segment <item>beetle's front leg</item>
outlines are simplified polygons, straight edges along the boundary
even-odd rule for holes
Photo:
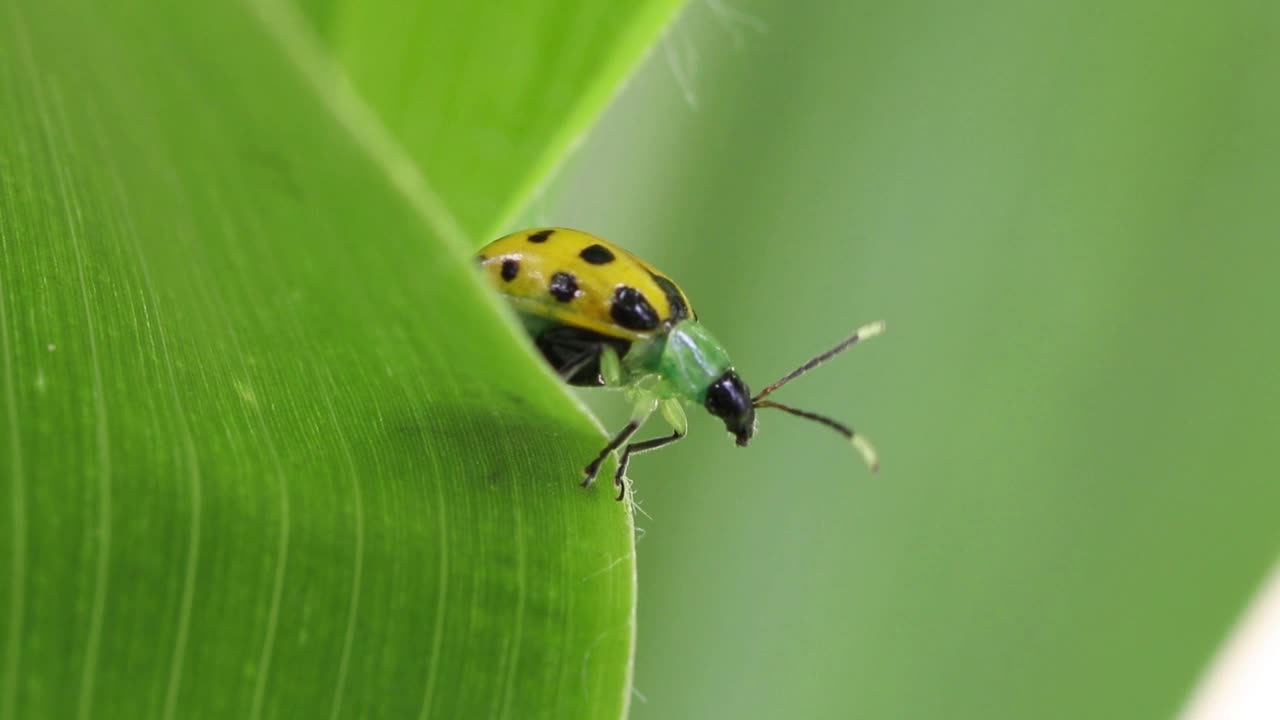
[[[631,420],[617,433],[592,461],[583,470],[585,478],[581,485],[585,488],[592,485],[604,460],[615,450],[627,442],[656,409],[657,401],[652,398],[645,402],[637,404]]]

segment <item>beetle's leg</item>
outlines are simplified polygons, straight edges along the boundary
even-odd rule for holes
[[[675,442],[685,437],[686,433],[678,429],[672,435],[630,444],[624,450],[615,475],[615,486],[620,490],[616,500],[621,501],[626,495],[625,474],[632,455],[657,449]]]
[[[581,487],[591,487],[599,471],[600,466],[611,453],[628,441],[653,412],[656,406],[656,401],[651,400],[637,404],[631,419],[583,470],[585,478]]]
[[[592,485],[604,460],[617,448],[627,441],[638,429],[642,423],[642,420],[633,419],[625,425],[619,433],[604,447],[593,461],[584,468],[584,474],[585,478],[581,485],[585,488]]]
[[[600,350],[600,360],[599,365],[602,378],[606,387],[618,387],[622,385],[623,375],[620,358],[615,348],[610,345],[604,345]]]
[[[681,400],[674,399],[668,399],[663,401],[660,407],[663,418],[670,424],[678,435],[684,435],[687,431],[687,418]]]
[[[601,352],[601,346],[591,346],[586,348],[580,353],[564,363],[557,371],[561,378],[566,382],[570,382],[578,372],[591,363]]]

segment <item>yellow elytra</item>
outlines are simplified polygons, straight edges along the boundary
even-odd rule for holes
[[[569,228],[549,227],[521,231],[491,242],[478,253],[479,262],[496,289],[519,311],[631,342],[646,339],[687,317],[697,318],[684,292],[672,280],[648,263],[599,237]]]

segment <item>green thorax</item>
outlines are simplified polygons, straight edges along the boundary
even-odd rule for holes
[[[709,386],[731,368],[729,357],[719,342],[697,320],[684,320],[674,325],[670,331],[643,343],[636,343],[622,361],[628,375],[627,382],[641,385],[660,397],[678,397],[699,405],[703,404]]]

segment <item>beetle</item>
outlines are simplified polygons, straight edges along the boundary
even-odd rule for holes
[[[700,321],[684,291],[655,267],[608,241],[583,231],[560,227],[542,227],[520,231],[495,240],[477,252],[476,259],[489,282],[515,310],[539,351],[558,374],[573,386],[627,389],[635,404],[631,419],[584,468],[582,487],[591,487],[608,455],[624,447],[613,479],[621,501],[626,493],[625,474],[632,456],[672,444],[688,434],[684,404],[699,405],[722,421],[739,446],[746,446],[755,434],[757,409],[773,408],[825,425],[849,440],[873,472],[879,468],[878,456],[870,443],[848,426],[826,416],[765,399],[773,392],[859,342],[884,332],[884,322],[868,323],[829,350],[819,354],[753,396],[732,365],[727,352]],[[631,437],[657,411],[674,430],[670,435],[629,444]]]

